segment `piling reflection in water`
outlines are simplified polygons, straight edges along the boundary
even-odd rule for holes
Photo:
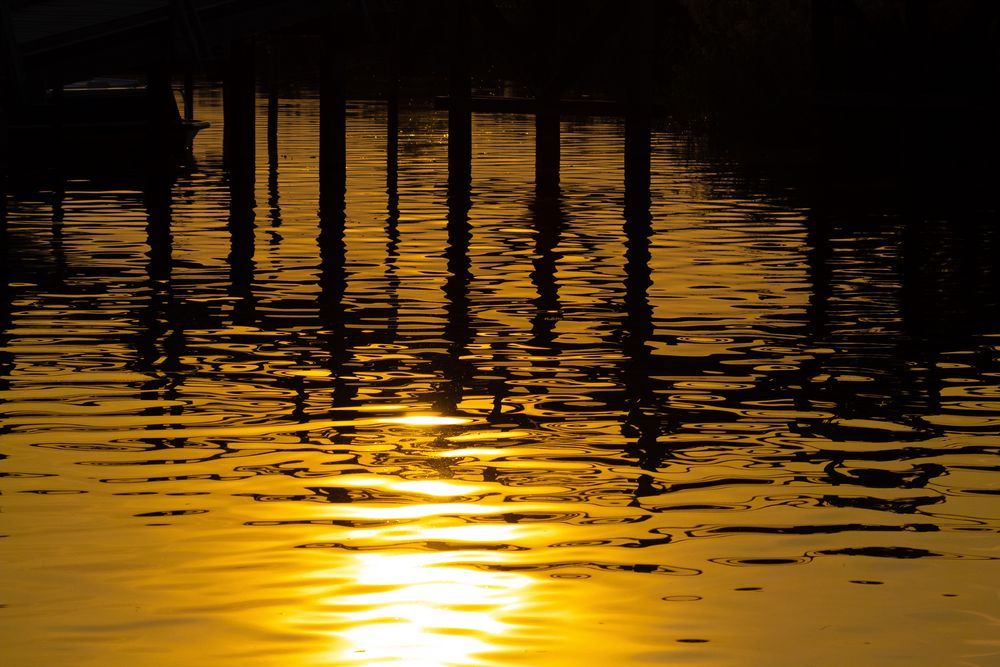
[[[987,206],[937,216],[791,180],[771,193],[730,163],[692,149],[691,136],[658,130],[650,197],[625,196],[625,128],[620,121],[563,119],[559,187],[536,188],[531,117],[474,115],[472,173],[449,172],[449,113],[407,108],[395,125],[379,106],[348,106],[346,146],[318,146],[320,119],[316,96],[281,98],[282,123],[252,123],[266,147],[254,170],[223,156],[218,122],[198,142],[196,164],[117,186],[68,177],[41,196],[11,196],[0,317],[0,470],[4,475],[0,634],[15,663],[107,664],[112,640],[142,665],[404,664],[409,665],[732,664],[987,665],[996,660],[993,590],[997,439],[1000,435],[996,229]],[[217,122],[220,100],[205,89],[197,107]],[[318,148],[335,154],[320,178]],[[258,104],[262,120],[280,103],[273,97]]]

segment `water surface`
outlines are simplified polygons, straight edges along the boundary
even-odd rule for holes
[[[384,107],[352,103],[348,120],[348,178],[345,216],[318,210],[318,102],[310,94],[282,101],[277,151],[267,154],[265,102],[260,103],[254,202],[240,201],[222,166],[221,98],[206,88],[197,108],[214,125],[198,137],[192,162],[175,173],[100,180],[68,174],[10,200],[6,281],[0,312],[0,558],[0,654],[5,665],[277,666],[310,665],[502,666],[634,665],[927,667],[1000,665],[997,581],[1000,468],[1000,331],[995,210],[895,206],[839,180],[772,182],[704,149],[690,134],[662,128],[655,136],[651,216],[623,212],[622,125],[615,119],[564,120],[562,196],[537,200],[533,188],[533,120],[525,116],[476,115],[472,205],[447,198],[447,115],[417,108],[402,113],[397,184],[387,181]]]

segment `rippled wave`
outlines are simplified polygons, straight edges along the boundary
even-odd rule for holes
[[[112,639],[137,651],[133,664],[426,664],[443,665],[685,664],[807,664],[809,652],[798,646],[794,663],[759,652],[793,634],[826,650],[842,649],[823,629],[836,628],[855,664],[995,665],[995,574],[1000,434],[1000,335],[997,299],[979,283],[996,274],[963,272],[962,239],[996,249],[996,226],[918,225],[897,211],[840,209],[808,201],[808,193],[767,191],[671,128],[657,133],[651,226],[638,225],[622,212],[622,125],[612,118],[564,121],[562,193],[554,202],[534,198],[531,117],[477,114],[471,208],[459,211],[448,195],[445,113],[413,108],[403,117],[397,186],[386,184],[384,111],[377,104],[352,104],[348,121],[348,193],[343,227],[332,231],[318,211],[318,101],[308,94],[283,101],[278,155],[259,150],[253,219],[233,221],[230,186],[221,161],[221,105],[216,91],[204,90],[198,106],[214,126],[199,137],[193,162],[165,181],[120,188],[74,178],[9,203],[10,278],[0,315],[2,631],[18,657],[43,644],[46,663],[108,664]],[[202,654],[192,648],[205,629],[214,639]]]

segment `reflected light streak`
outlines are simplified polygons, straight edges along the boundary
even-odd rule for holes
[[[341,480],[339,485],[343,487],[360,488],[377,488],[406,493],[411,493],[439,497],[454,497],[487,491],[491,487],[481,484],[448,480],[403,480],[394,478],[371,475],[355,475]]]
[[[391,540],[405,542],[415,540],[441,540],[472,544],[498,544],[514,542],[518,537],[523,538],[529,537],[532,533],[541,533],[543,529],[535,528],[531,529],[521,525],[465,525],[435,525],[424,522],[418,527],[406,525],[372,529],[357,529],[348,534],[352,541],[383,541]]]
[[[445,439],[452,442],[472,442],[501,439],[524,438],[532,435],[526,431],[510,430],[512,431],[476,431],[448,437]]]
[[[472,421],[465,418],[451,417],[447,417],[435,415],[412,415],[410,416],[380,420],[384,423],[392,423],[403,424],[413,426],[438,426],[464,424]]]
[[[324,609],[336,619],[329,629],[342,643],[331,657],[337,665],[405,665],[409,667],[469,667],[489,664],[486,654],[510,647],[519,625],[513,620],[527,604],[529,589],[537,582],[528,575],[485,571],[463,567],[462,562],[473,562],[483,557],[481,553],[466,551],[446,554],[378,553],[352,554],[352,560],[336,571],[336,576],[351,575],[355,583],[347,592],[338,592],[325,601]],[[502,555],[490,554],[491,561]]]
[[[414,480],[394,482],[388,486],[395,490],[439,497],[451,497],[488,490],[487,486],[465,483],[458,483],[442,480]]]
[[[468,457],[477,457],[481,458],[490,457],[496,457],[513,454],[511,448],[489,448],[481,447],[479,448],[463,448],[457,449],[436,451],[429,454],[433,457],[443,458]]]

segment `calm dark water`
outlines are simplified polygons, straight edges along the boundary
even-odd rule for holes
[[[221,99],[206,88],[197,108],[214,126],[198,137],[193,164],[159,180],[70,178],[10,200],[6,289],[0,308],[0,558],[0,654],[5,665],[392,665],[450,667],[479,665],[1000,666],[997,532],[1000,527],[1000,332],[995,211],[914,191],[901,200],[880,197],[880,181],[835,172],[780,183],[705,149],[691,135],[664,130],[656,133],[651,218],[623,214],[622,125],[613,119],[563,123],[562,197],[538,202],[533,195],[533,120],[521,116],[476,115],[472,202],[467,211],[447,198],[447,119],[443,112],[410,109],[401,120],[398,189],[387,194],[384,109],[352,104],[348,121],[348,191],[343,232],[318,216],[318,104],[312,96],[282,101],[277,160],[268,160],[261,102],[254,215],[233,207],[221,157]]]

